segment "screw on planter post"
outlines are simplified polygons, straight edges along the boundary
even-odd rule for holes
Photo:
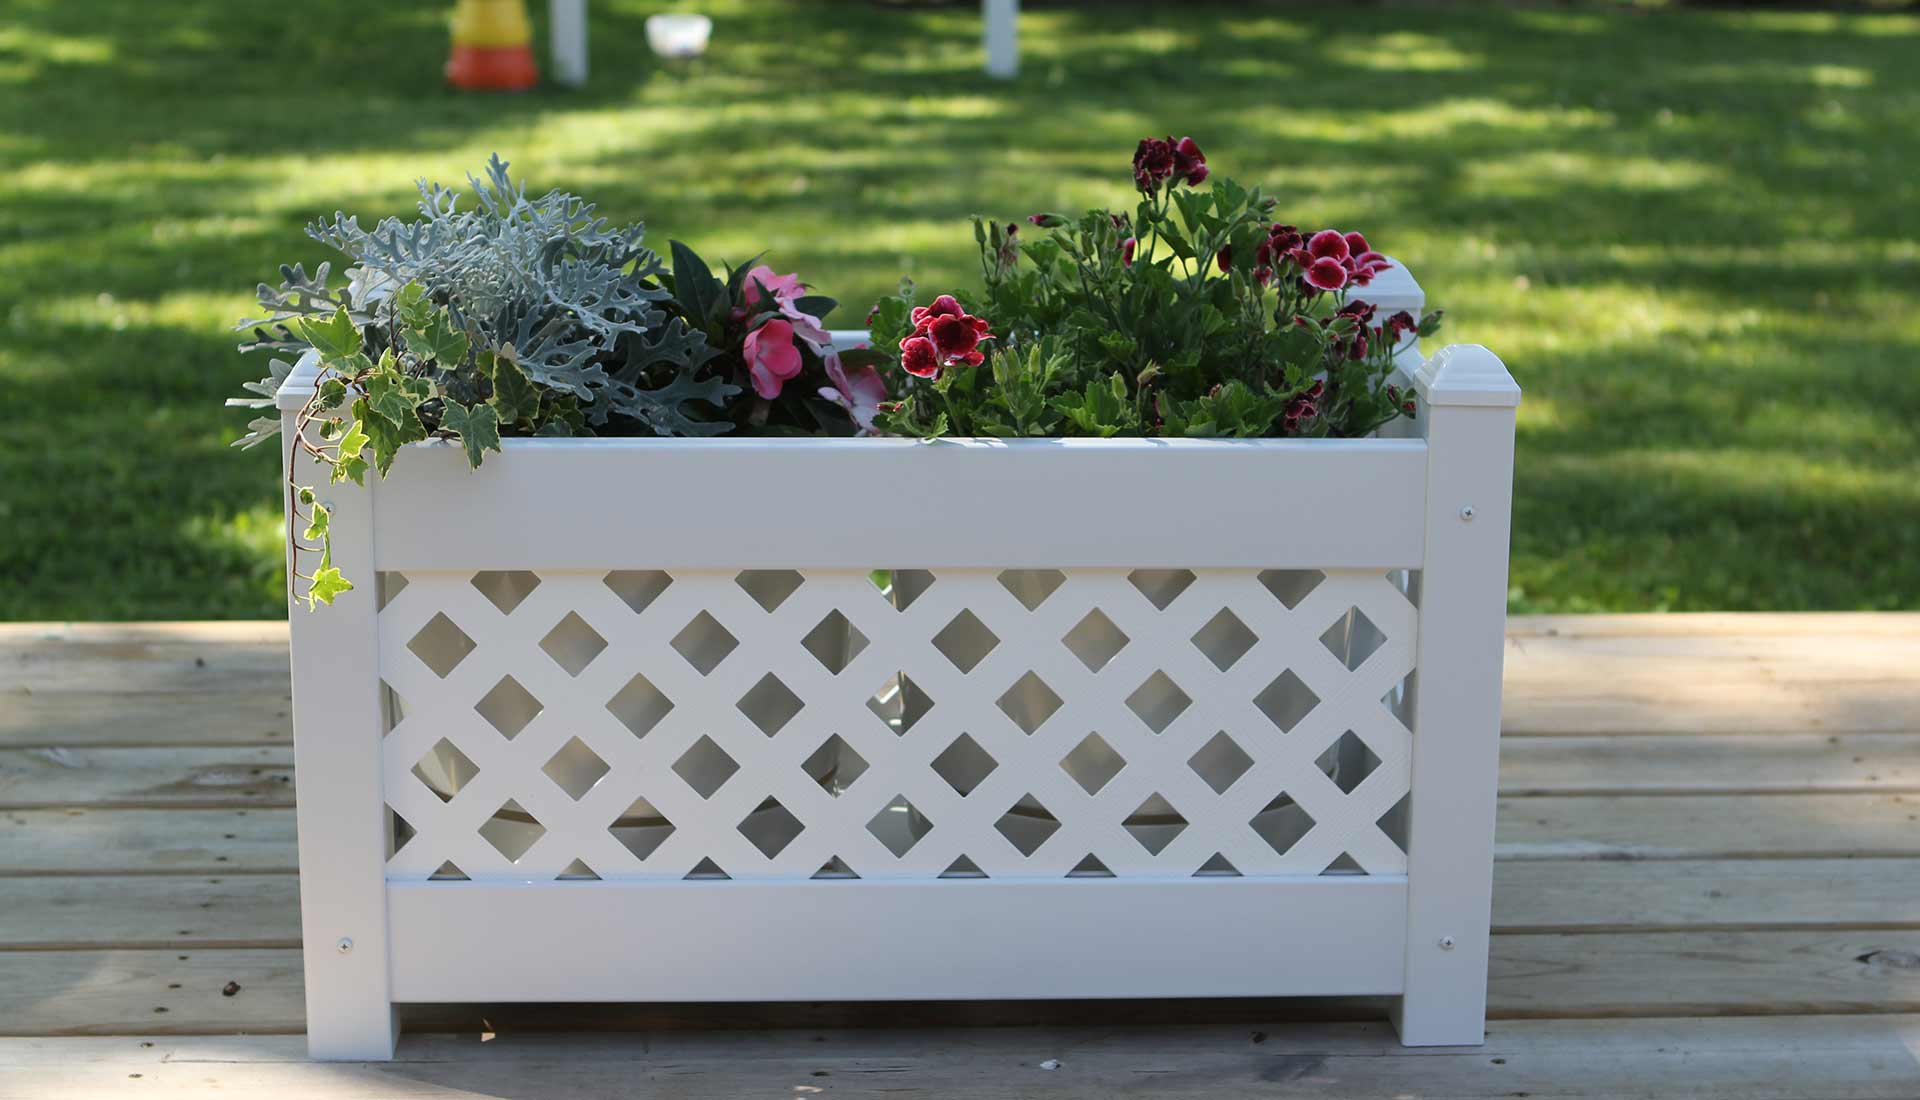
[[[353,949],[354,944],[352,939],[348,937],[343,937],[338,941],[337,950],[342,954],[349,954]]]
[[[1451,936],[1443,936],[1438,939],[1438,944],[1441,949],[1451,951],[1455,946],[1455,939]]]
[[[1475,508],[1471,505],[1466,505],[1460,511],[1460,516],[1463,521],[1470,522],[1475,518],[1476,513]]]

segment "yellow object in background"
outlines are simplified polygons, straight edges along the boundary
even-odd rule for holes
[[[531,50],[532,33],[522,0],[458,0],[451,20],[452,51],[446,70],[448,81],[455,87],[472,90],[523,90],[537,84],[538,72]]]

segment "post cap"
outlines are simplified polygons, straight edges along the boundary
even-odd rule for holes
[[[1521,390],[1500,359],[1484,346],[1475,344],[1454,344],[1446,347],[1420,365],[1415,372],[1415,384],[1429,406],[1467,406],[1516,407],[1521,401]]]

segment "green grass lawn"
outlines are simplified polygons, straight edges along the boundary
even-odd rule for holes
[[[760,248],[846,303],[844,326],[904,272],[931,289],[977,277],[966,217],[1126,201],[1131,145],[1145,133],[1194,134],[1220,172],[1278,189],[1287,221],[1358,229],[1410,264],[1451,319],[1446,338],[1492,345],[1522,381],[1512,601],[1517,610],[1920,608],[1920,18],[1910,16],[1399,5],[1089,4],[1030,11],[1023,19],[1024,75],[1005,85],[981,76],[977,6],[904,10],[857,0],[702,0],[717,20],[713,58],[689,72],[666,72],[646,56],[640,21],[661,2],[592,0],[594,77],[585,89],[488,98],[443,90],[445,0],[336,0],[308,7],[232,0],[5,0],[0,52],[0,619],[236,617],[284,615],[274,454],[227,451],[246,417],[219,401],[261,370],[235,355],[230,327],[280,262],[324,259],[301,226],[336,207],[368,217],[407,209],[415,176],[457,181],[498,149],[528,181],[596,195],[607,213],[737,260]]]

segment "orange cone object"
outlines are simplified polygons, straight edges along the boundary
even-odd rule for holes
[[[445,73],[452,86],[468,90],[516,91],[532,87],[539,78],[531,47],[531,28],[521,0],[458,0],[452,19],[452,51]]]

